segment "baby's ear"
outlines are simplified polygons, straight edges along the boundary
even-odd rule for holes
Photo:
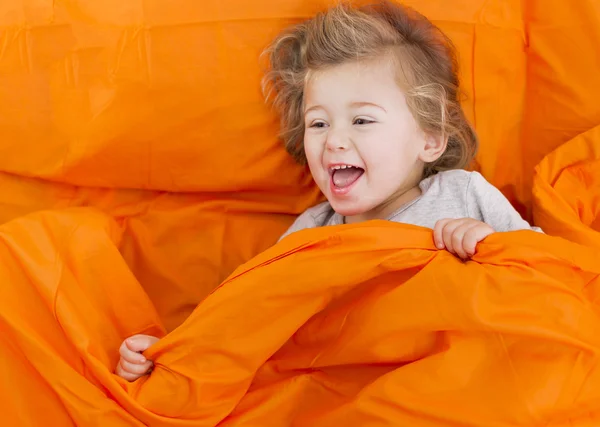
[[[447,145],[447,138],[441,135],[429,133],[424,134],[425,143],[422,151],[419,157],[422,162],[427,163],[431,163],[439,159],[446,149]]]

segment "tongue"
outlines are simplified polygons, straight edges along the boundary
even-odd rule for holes
[[[359,168],[351,167],[352,168],[341,169],[335,170],[332,177],[334,185],[339,188],[344,188],[349,186],[352,184],[363,174],[364,170]]]

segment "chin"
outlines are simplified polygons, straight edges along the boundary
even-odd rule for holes
[[[330,203],[334,211],[340,215],[347,217],[362,215],[370,211],[369,207],[361,206],[359,204],[348,202],[343,202],[341,203],[334,200],[329,200],[329,204]]]

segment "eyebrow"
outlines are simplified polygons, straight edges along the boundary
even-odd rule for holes
[[[315,105],[308,108],[304,111],[304,115],[306,115],[308,112],[319,109],[323,109],[323,107],[319,105]]]
[[[370,106],[378,108],[382,110],[387,113],[386,109],[379,105],[374,103],[368,102],[354,102],[350,104],[353,107],[357,107]]]
[[[382,110],[387,113],[387,110],[381,106],[377,104],[369,102],[353,102],[349,105],[354,108],[355,108],[367,106],[371,106]],[[308,108],[304,111],[304,115],[311,111],[321,109],[325,109],[320,105],[315,105]]]

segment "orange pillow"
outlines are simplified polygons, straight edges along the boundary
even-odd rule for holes
[[[274,199],[292,190],[300,198],[312,189],[304,171],[289,159],[276,137],[277,121],[263,102],[259,84],[261,74],[260,53],[281,28],[308,17],[332,2],[327,0],[263,1],[250,3],[240,0],[227,2],[227,8],[219,2],[187,0],[172,2],[147,1],[139,4],[85,0],[34,5],[10,0],[0,22],[6,34],[5,50],[0,63],[0,153],[0,171],[86,186],[204,192],[257,191],[273,193]],[[484,144],[479,159],[484,174],[504,180],[507,169],[496,170],[498,152],[511,153],[517,150],[525,77],[522,34],[523,22],[519,5],[509,9],[484,0],[461,0],[450,8],[441,0],[408,2],[439,24],[455,42],[460,53],[467,114],[478,127]]]
[[[528,0],[527,65],[525,103],[526,112],[524,117],[521,141],[524,176],[525,180],[521,184],[524,190],[530,190],[535,166],[547,155],[562,144],[600,124],[600,56],[597,51],[600,44],[600,2],[596,0],[580,0],[573,2],[566,0]]]

